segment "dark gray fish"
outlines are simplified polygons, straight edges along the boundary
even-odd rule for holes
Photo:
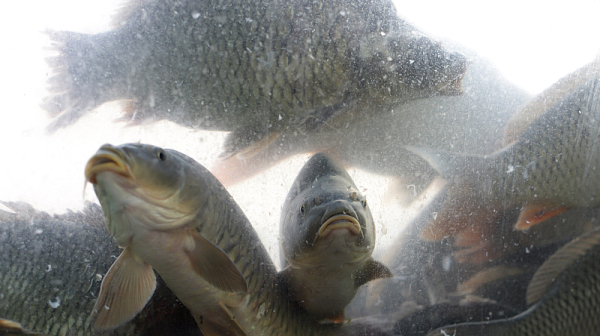
[[[490,62],[466,48],[448,41],[443,41],[445,47],[462,51],[471,61],[462,82],[464,94],[455,97],[437,96],[385,107],[371,105],[365,102],[348,109],[346,113],[334,117],[317,130],[307,134],[285,134],[253,156],[237,156],[215,162],[211,170],[224,185],[231,185],[261,172],[273,165],[294,155],[324,152],[346,168],[356,168],[381,175],[397,178],[397,189],[393,190],[402,200],[411,201],[433,180],[437,173],[420,157],[402,147],[408,145],[431,148],[447,151],[459,151],[484,154],[501,149],[502,129],[513,112],[530,98],[528,94],[505,79]],[[373,113],[381,116],[373,119]]]
[[[92,183],[105,213],[105,224],[117,243],[125,249],[104,278],[98,299],[91,316],[95,328],[110,329],[128,321],[141,310],[152,295],[154,284],[154,269],[191,313],[204,335],[292,335],[331,334],[336,330],[320,324],[289,299],[286,287],[281,284],[274,265],[248,220],[229,194],[211,173],[191,158],[177,151],[138,143],[118,146],[105,145],[89,160],[85,171],[86,179]]]
[[[498,336],[502,335],[527,336],[562,335],[566,336],[575,335],[581,336],[596,335],[600,326],[600,320],[596,318],[600,313],[600,265],[598,261],[600,257],[600,230],[595,230],[576,239],[563,247],[546,261],[538,270],[529,284],[527,295],[528,302],[531,306],[528,310],[512,318],[482,323],[470,323],[454,325],[440,328],[427,334],[431,336],[454,335],[483,335]]]
[[[166,119],[195,128],[233,132],[227,140],[224,155],[228,156],[244,150],[252,154],[248,146],[269,144],[280,134],[308,133],[319,128],[329,120],[357,104],[387,106],[434,95],[457,95],[461,93],[461,80],[467,67],[464,55],[448,51],[397,16],[395,7],[390,0],[282,1],[278,0],[232,1],[167,1],[129,1],[117,18],[114,31],[93,35],[51,31],[50,35],[60,55],[50,61],[56,73],[50,80],[50,95],[42,106],[58,119],[49,128],[53,130],[67,125],[107,101],[127,100],[131,102],[125,118],[137,123],[147,119]]]
[[[94,332],[87,320],[99,293],[101,280],[120,251],[113,239],[104,227],[104,219],[100,206],[91,203],[81,212],[50,216],[22,203],[3,203],[16,213],[0,212],[0,317],[20,322],[23,328],[48,335],[164,335],[170,333],[181,335],[199,335],[199,331],[188,310],[177,299],[160,278],[154,296],[138,317],[120,328],[107,332]]]
[[[318,152],[303,167],[293,184],[286,198],[281,215],[280,228],[281,250],[282,277],[289,287],[293,299],[308,312],[320,320],[326,319],[335,323],[342,323],[345,317],[344,309],[354,297],[359,287],[374,279],[393,276],[387,267],[371,258],[375,243],[375,229],[373,219],[365,197],[360,192],[345,169],[324,154]]]
[[[477,229],[464,240],[471,240],[474,245],[481,241],[482,225],[475,224],[493,221],[494,216],[507,209],[522,207],[521,213],[514,227],[523,230],[571,208],[580,207],[595,207],[600,205],[600,176],[597,172],[600,167],[600,77],[595,78],[571,93],[532,123],[517,141],[510,146],[490,155],[478,156],[449,153],[410,147],[410,150],[422,156],[451,183],[452,196],[446,206],[424,230],[423,235],[429,239],[438,239],[465,231],[470,227]]]

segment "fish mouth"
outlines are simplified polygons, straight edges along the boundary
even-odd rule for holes
[[[348,229],[352,234],[356,235],[360,234],[363,239],[364,235],[359,223],[354,217],[346,215],[336,215],[331,217],[323,223],[318,232],[317,238],[321,237],[322,238],[327,236],[331,232],[338,229]]]
[[[93,184],[97,184],[96,177],[99,173],[108,171],[125,177],[131,177],[131,172],[127,164],[123,153],[116,148],[110,145],[103,145],[93,157],[87,162],[85,170],[85,176],[86,180]]]

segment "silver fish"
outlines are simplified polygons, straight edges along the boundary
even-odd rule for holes
[[[121,336],[178,334],[191,336],[200,334],[195,322],[188,311],[159,278],[154,297],[136,318],[117,329],[104,332],[94,331],[87,319],[99,294],[101,281],[119,252],[118,247],[104,226],[104,217],[98,204],[90,204],[81,212],[73,212],[57,215],[37,211],[27,204],[2,202],[14,212],[0,212],[0,317],[16,321],[25,329],[51,336],[60,335],[106,335]],[[4,332],[0,324],[0,335]]]
[[[280,228],[281,250],[282,277],[289,287],[292,298],[307,311],[318,319],[341,324],[345,318],[344,309],[354,297],[358,288],[373,279],[393,276],[388,268],[371,257],[375,244],[375,229],[373,219],[365,197],[360,192],[346,171],[326,155],[319,153],[313,156],[301,170],[287,196],[282,210]]]
[[[320,127],[331,118],[362,102],[383,106],[435,95],[457,95],[461,93],[461,80],[467,66],[466,58],[461,54],[449,51],[397,16],[391,0],[282,1],[278,0],[229,1],[164,1],[129,1],[115,21],[115,30],[94,35],[65,32],[49,32],[59,56],[49,61],[56,74],[50,80],[50,95],[42,106],[58,119],[49,127],[54,130],[70,123],[107,101],[126,100],[130,102],[125,118],[135,123],[145,120],[166,119],[195,128],[233,132],[226,142],[224,156],[230,156],[254,144],[269,144],[281,133],[310,132]]]
[[[108,329],[122,324],[137,314],[152,295],[154,284],[154,269],[192,314],[204,335],[294,335],[329,334],[333,330],[319,324],[290,300],[284,287],[280,285],[275,268],[255,232],[241,210],[220,183],[206,169],[189,157],[176,151],[143,144],[126,144],[116,147],[105,145],[90,159],[86,167],[86,179],[92,183],[105,213],[105,224],[119,245],[125,249],[104,278],[98,300],[91,316],[95,328]]]

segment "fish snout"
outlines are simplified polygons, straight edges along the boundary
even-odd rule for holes
[[[104,144],[92,158],[90,158],[86,165],[85,172],[85,179],[93,184],[97,184],[96,177],[98,173],[109,171],[126,177],[131,175],[130,170],[126,162],[126,158],[125,153],[120,150],[120,149],[109,144]]]
[[[345,229],[354,235],[360,235],[361,238],[364,238],[364,234],[360,224],[356,213],[351,206],[345,206],[341,209],[337,206],[335,212],[326,212],[324,218],[327,218],[320,227],[316,238],[323,238],[328,236],[332,232],[336,230]]]

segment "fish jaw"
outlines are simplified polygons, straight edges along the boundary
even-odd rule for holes
[[[323,223],[318,232],[316,239],[321,239],[325,238],[333,232],[333,231],[338,230],[346,229],[351,235],[360,235],[361,238],[364,238],[364,234],[358,221],[354,217],[346,215],[336,215],[331,217]]]

